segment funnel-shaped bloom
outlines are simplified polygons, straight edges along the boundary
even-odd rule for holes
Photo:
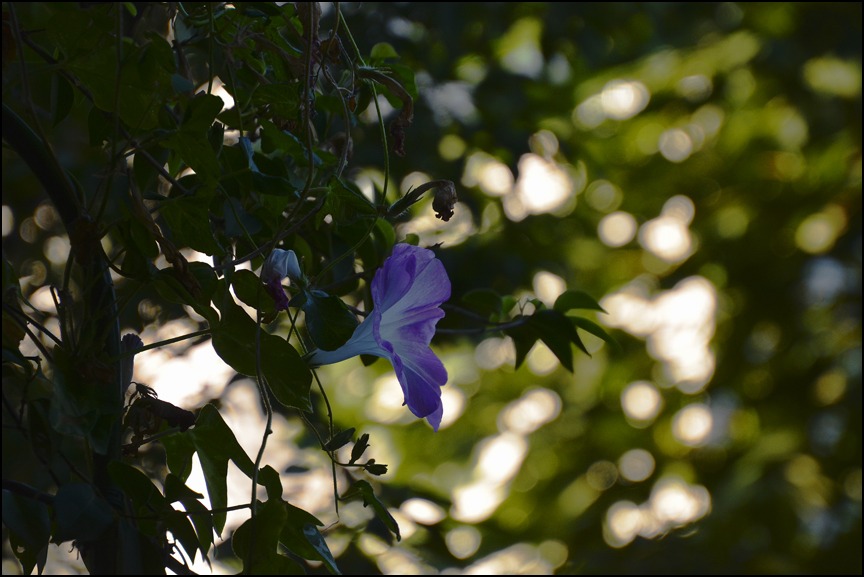
[[[443,265],[430,250],[406,244],[396,244],[392,254],[375,274],[371,287],[374,308],[358,327],[345,345],[333,351],[316,350],[309,355],[309,362],[313,366],[335,363],[360,354],[366,354],[390,359],[404,394],[404,402],[417,417],[426,418],[437,432],[442,417],[441,388],[448,380],[446,369],[429,347],[438,320],[445,315],[440,305],[449,298],[451,290],[450,282]]]

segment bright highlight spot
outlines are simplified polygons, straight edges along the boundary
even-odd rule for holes
[[[672,427],[673,434],[678,441],[688,446],[695,447],[701,446],[705,444],[711,433],[713,428],[713,418],[710,408],[703,404],[699,403],[694,403],[678,411],[673,418]]]
[[[846,228],[847,220],[845,212],[840,206],[832,205],[820,212],[810,215],[796,228],[795,237],[796,245],[802,250],[811,254],[820,254],[828,251],[833,247],[837,239]]]
[[[621,404],[626,416],[641,425],[646,425],[653,421],[659,413],[663,406],[663,399],[656,387],[647,381],[636,381],[627,386],[621,393]]]
[[[504,200],[504,210],[508,217],[515,222],[521,220],[530,214],[542,214],[557,211],[566,205],[573,195],[573,185],[567,172],[560,167],[555,162],[529,152],[521,157],[518,164],[519,177],[516,183],[513,195],[508,195]]]
[[[642,82],[617,79],[608,82],[600,93],[590,96],[576,107],[573,113],[574,122],[589,130],[595,128],[608,119],[619,120],[625,120],[633,117],[645,109],[650,99],[650,93]]]
[[[702,74],[698,74],[684,77],[680,80],[677,85],[678,92],[687,99],[691,101],[699,101],[709,97],[713,90],[713,84],[710,78]]]
[[[642,526],[642,513],[638,505],[630,501],[619,501],[612,505],[607,512],[605,521],[603,534],[606,541],[611,547],[619,548],[625,546],[634,540],[638,534]]]
[[[664,158],[674,163],[680,163],[687,159],[693,152],[693,143],[690,136],[686,131],[677,128],[668,130],[662,133],[659,139],[658,146],[660,152]]]
[[[452,490],[452,506],[450,514],[453,519],[467,523],[481,522],[491,516],[508,494],[507,485],[519,471],[528,450],[528,443],[522,435],[506,432],[481,441],[475,448],[475,464],[472,474],[472,481],[458,486]]]
[[[551,350],[543,343],[538,341],[529,352],[526,358],[526,365],[533,374],[539,376],[544,376],[550,374],[559,366],[560,362]]]
[[[691,200],[687,197],[679,195],[670,199],[665,203],[660,216],[643,224],[639,232],[639,242],[647,250],[662,260],[671,264],[675,264],[681,262],[690,256],[693,250],[693,242],[688,226],[693,220],[695,208]]]
[[[491,554],[466,568],[463,575],[547,575],[552,574],[552,565],[540,554],[540,548],[526,543],[520,543]]]
[[[64,236],[53,236],[47,239],[44,244],[43,249],[46,258],[54,265],[65,265],[69,257],[71,246],[68,237]]]
[[[562,403],[560,397],[553,391],[544,388],[528,390],[521,398],[508,404],[501,412],[499,418],[499,430],[524,435],[528,434],[557,418],[560,413]]]
[[[586,474],[586,481],[591,488],[597,491],[604,491],[612,487],[618,479],[618,469],[614,464],[608,461],[602,460],[592,464],[589,468]]]
[[[544,64],[543,55],[540,46],[540,39],[542,31],[542,25],[539,20],[532,18],[522,18],[514,23],[499,41],[496,50],[502,68],[516,74],[520,74],[536,79],[542,71]]]
[[[445,542],[449,551],[458,559],[465,559],[476,553],[479,548],[482,541],[482,537],[479,531],[472,526],[461,526],[446,533],[445,538]]]
[[[413,520],[423,525],[433,525],[438,523],[446,517],[446,512],[438,505],[429,500],[418,498],[411,498],[404,502],[400,508],[403,513]]]
[[[483,521],[491,516],[506,496],[504,488],[498,484],[486,482],[477,482],[460,486],[453,490],[453,506],[450,513],[453,519],[467,523],[477,523]]]
[[[710,495],[704,487],[696,485],[690,485],[678,478],[669,476],[660,480],[653,488],[650,501],[652,512],[655,518],[668,528],[681,526],[702,518],[710,509]]]
[[[803,73],[804,79],[814,90],[847,98],[854,98],[861,93],[862,72],[860,63],[849,62],[833,58],[814,58],[805,63]]]
[[[8,205],[2,205],[2,237],[4,238],[10,234],[14,229],[14,215],[11,209]]]
[[[533,289],[535,294],[547,307],[551,308],[558,297],[566,291],[566,281],[559,276],[547,271],[539,271],[534,276],[532,280]]]
[[[701,391],[714,373],[714,355],[708,346],[714,333],[717,302],[716,288],[706,279],[697,275],[683,280],[670,290],[663,292],[652,299],[637,281],[602,299],[600,303],[609,313],[607,320],[608,326],[622,329],[634,335],[646,338],[648,351],[651,356],[664,363],[664,372],[682,392],[693,394]]]
[[[511,364],[515,362],[515,349],[511,337],[493,337],[483,340],[475,349],[475,361],[478,367],[485,370],[490,371],[494,370],[505,364]]]
[[[462,157],[466,149],[466,143],[458,135],[449,134],[444,136],[443,136],[439,143],[438,148],[439,155],[445,160],[452,161]]]
[[[601,103],[606,117],[615,120],[624,120],[632,117],[644,110],[650,100],[650,94],[642,82],[635,81],[613,80],[606,84],[601,94]]]
[[[621,211],[608,214],[598,224],[598,235],[601,241],[608,246],[614,248],[623,246],[629,243],[635,237],[637,226],[637,221],[632,215],[626,212]]]
[[[592,182],[588,187],[585,194],[587,202],[595,209],[602,212],[607,212],[616,209],[622,201],[623,197],[622,191],[615,185],[607,180],[600,179]]]
[[[469,187],[477,186],[483,192],[489,196],[498,197],[506,195],[511,192],[515,182],[513,174],[506,164],[484,152],[475,152],[468,156],[461,181],[464,186]]]
[[[508,481],[517,473],[527,452],[528,446],[527,441],[521,436],[509,433],[503,433],[480,443],[480,452],[477,464],[477,470],[485,480],[501,483]]]
[[[646,480],[653,474],[655,467],[655,460],[650,452],[643,449],[631,449],[623,454],[618,461],[618,465],[621,476],[625,479],[632,482],[640,482]]]
[[[711,503],[710,495],[705,487],[697,485],[690,485],[676,477],[669,476],[661,479],[653,486],[649,501],[641,505],[628,501],[619,501],[612,505],[607,511],[603,529],[604,540],[612,547],[619,548],[626,546],[638,536],[649,539],[664,535],[671,530],[689,524],[702,518],[710,511]]]

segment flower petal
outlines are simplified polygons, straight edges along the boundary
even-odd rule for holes
[[[444,267],[431,250],[406,244],[396,244],[392,254],[376,274],[372,283],[372,295],[375,306],[385,312],[392,310],[397,314],[413,308],[424,308],[437,307],[449,298],[451,290],[450,282]]]
[[[342,346],[333,351],[329,351],[318,349],[312,351],[306,358],[310,366],[314,368],[323,365],[336,363],[358,355],[365,354],[389,358],[389,352],[382,349],[373,333],[374,314],[370,314],[354,331],[351,338]]]
[[[404,394],[405,403],[413,414],[421,418],[431,417],[430,422],[436,431],[443,413],[441,399],[441,388],[446,382],[448,377],[446,369],[436,355],[429,348],[415,353],[409,357],[403,357],[393,351],[392,344],[385,341],[382,346],[391,351],[391,361]]]
[[[297,282],[302,278],[302,274],[297,257],[293,250],[286,250],[275,248],[266,259],[261,272],[261,278],[268,283],[276,279],[280,281],[288,276],[292,281]]]

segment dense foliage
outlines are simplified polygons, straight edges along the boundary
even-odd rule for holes
[[[861,4],[393,3],[255,3],[8,3],[3,5],[3,510],[4,572],[53,570],[63,564],[100,574],[187,571],[398,573],[467,569],[484,573],[861,572]],[[348,346],[389,275],[386,260],[401,242],[433,249],[452,284],[432,347],[449,374],[437,433],[403,404],[400,348],[320,367],[310,351]],[[293,250],[301,270],[278,275],[276,294],[261,266],[276,249]]]

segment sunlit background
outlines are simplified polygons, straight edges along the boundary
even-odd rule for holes
[[[334,508],[329,462],[294,413],[277,414],[264,462],[283,472],[285,499],[318,515],[337,562],[386,574],[540,574],[590,572],[861,572],[861,5],[735,4],[651,5],[350,3],[343,6],[361,47],[387,40],[414,67],[421,96],[405,159],[394,161],[392,181],[401,193],[437,177],[456,181],[460,199],[450,222],[437,221],[425,199],[397,232],[418,235],[422,245],[440,244],[457,299],[469,288],[484,287],[517,297],[516,314],[533,297],[550,307],[568,287],[596,296],[606,313],[584,313],[614,334],[618,349],[583,331],[590,357],[579,352],[571,374],[540,341],[516,371],[513,341],[495,332],[469,338],[447,333],[434,344],[451,377],[443,391],[444,419],[437,434],[406,411],[396,378],[383,361],[366,368],[356,359],[318,370],[340,426],[371,433],[370,455],[390,468],[379,486],[404,536],[398,544],[372,528],[354,538],[344,529],[363,527],[374,515],[357,502]],[[264,425],[254,382],[234,375],[206,341],[180,343],[138,355],[134,380],[150,385],[164,400],[192,410],[220,398],[222,415],[250,456],[256,453]],[[31,306],[45,315],[47,329],[59,329],[47,280],[61,275],[70,247],[50,204],[8,193],[4,152],[3,251],[27,255],[18,273]],[[371,199],[384,181],[372,107],[361,118],[352,178]],[[135,305],[145,344],[197,331],[196,323],[167,319],[157,300],[143,297]],[[231,469],[229,504],[248,500],[248,482]],[[51,554],[63,571],[81,569],[73,554],[52,546]],[[198,572],[231,573],[237,567],[198,560],[192,567]],[[232,512],[223,538],[246,517]],[[206,494],[199,467],[189,485]],[[450,312],[441,327],[459,328],[458,314]],[[4,575],[18,566],[5,558]],[[210,258],[185,250],[188,260]]]

